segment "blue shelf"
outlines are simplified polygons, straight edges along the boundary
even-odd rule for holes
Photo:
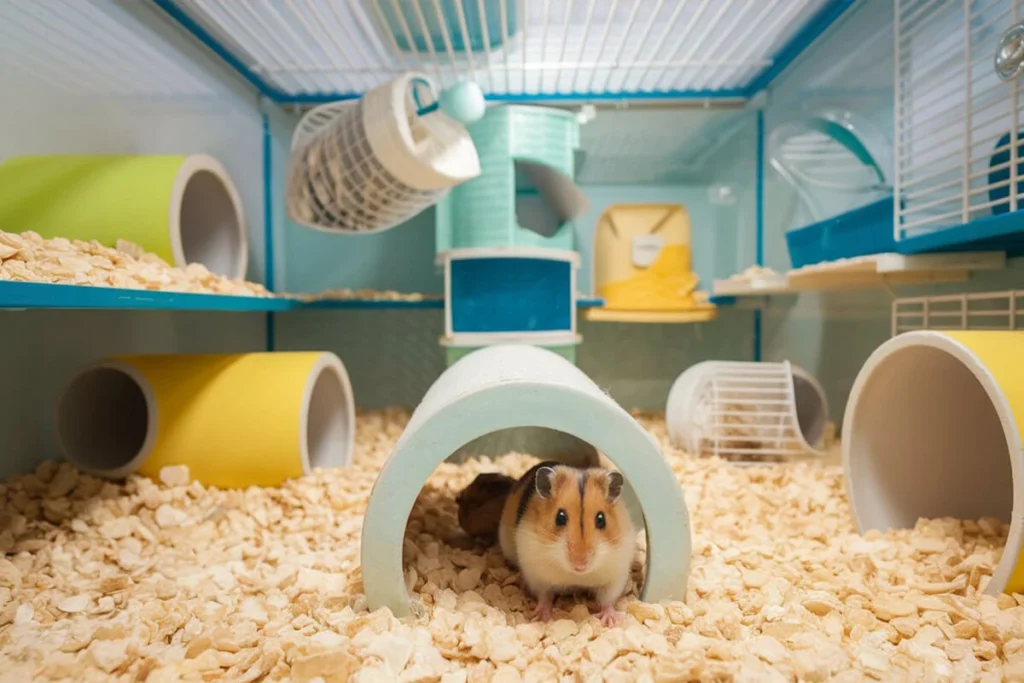
[[[946,228],[930,233],[904,239],[897,242],[897,252],[908,255],[933,252],[1005,251],[1008,258],[1024,255],[1024,211],[999,214],[979,219],[966,224]]]
[[[1002,251],[1010,258],[1024,255],[1024,210],[1002,213],[978,219],[965,224],[946,227],[927,234],[896,240],[893,234],[893,199],[891,196],[814,224],[787,232],[786,241],[793,268],[847,258],[880,253],[896,253],[907,255],[954,252]]]
[[[227,295],[181,293],[55,284],[15,282],[5,281],[0,283],[0,309],[95,309],[260,312],[286,311],[297,302],[281,299]]]
[[[432,309],[441,310],[444,306],[443,300],[437,299],[413,301],[401,300],[338,299],[336,300],[323,300],[308,302],[292,301],[289,310],[322,310],[345,309]]]
[[[893,229],[894,199],[890,196],[822,221],[793,230],[787,231],[785,237],[792,267],[796,268],[853,257],[898,251],[898,244],[895,239]]]
[[[443,309],[445,303],[439,299],[415,301],[393,300],[327,300],[304,302],[292,299],[206,294],[164,292],[71,285],[2,281],[0,285],[0,309],[81,309],[104,310],[162,310],[240,312],[282,312],[298,310],[365,309]],[[602,299],[579,299],[578,308],[586,308],[604,305]]]

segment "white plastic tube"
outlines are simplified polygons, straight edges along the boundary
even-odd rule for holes
[[[859,531],[913,528],[919,519],[951,517],[968,521],[992,516],[1010,524],[1006,547],[985,592],[990,594],[1024,591],[1024,565],[1021,547],[1024,542],[1024,457],[1021,433],[1024,417],[1024,332],[985,331],[951,332],[919,331],[903,333],[885,342],[868,358],[853,385],[843,421],[842,456],[849,496]]]

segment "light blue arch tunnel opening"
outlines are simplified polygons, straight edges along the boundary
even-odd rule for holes
[[[388,607],[398,617],[409,615],[413,608],[405,585],[402,551],[407,522],[420,491],[437,467],[471,443],[493,434],[524,427],[551,430],[576,437],[605,455],[624,474],[626,502],[638,528],[646,532],[647,550],[641,599],[654,602],[685,599],[690,564],[691,542],[689,518],[681,488],[653,438],[611,399],[567,386],[528,381],[493,384],[461,395],[417,421],[415,415],[374,484],[364,521],[361,554],[362,567],[374,567],[362,575],[370,609]]]

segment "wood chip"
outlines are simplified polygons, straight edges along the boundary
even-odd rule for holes
[[[980,594],[1002,552],[1008,527],[997,520],[922,520],[912,529],[856,534],[839,467],[815,461],[752,469],[685,455],[668,445],[662,419],[642,414],[636,417],[665,448],[665,458],[687,495],[693,529],[690,592],[685,602],[640,603],[645,545],[637,551],[628,590],[617,607],[628,615],[618,628],[602,628],[581,595],[559,598],[552,622],[533,621],[534,603],[496,548],[447,544],[459,530],[455,494],[485,471],[519,476],[536,461],[520,453],[440,465],[415,502],[402,550],[418,616],[399,621],[384,608],[370,613],[363,590],[359,551],[363,512],[376,477],[409,417],[400,410],[360,413],[354,464],[345,470],[323,470],[273,489],[215,490],[192,481],[185,467],[164,468],[157,482],[134,476],[119,484],[96,481],[65,464],[45,463],[35,473],[1,483],[0,568],[0,665],[11,680],[305,682],[378,681],[469,683],[492,681],[713,681],[1012,680],[1024,671],[1024,596]]]
[[[871,601],[871,609],[878,618],[886,621],[890,621],[898,617],[903,617],[912,615],[916,615],[918,611],[916,605],[906,600],[902,599],[885,596],[880,596]]]
[[[63,600],[56,606],[63,612],[72,614],[84,612],[89,608],[91,601],[88,595],[80,594]]]
[[[177,465],[175,466],[166,466],[162,468],[159,474],[160,481],[165,485],[171,487],[179,487],[188,485],[190,481],[190,474],[187,466],[183,465]]]

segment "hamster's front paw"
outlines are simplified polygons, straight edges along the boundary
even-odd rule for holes
[[[607,605],[602,607],[599,613],[599,618],[602,625],[606,627],[612,627],[618,625],[623,620],[624,616],[622,613],[616,611],[612,605]]]

